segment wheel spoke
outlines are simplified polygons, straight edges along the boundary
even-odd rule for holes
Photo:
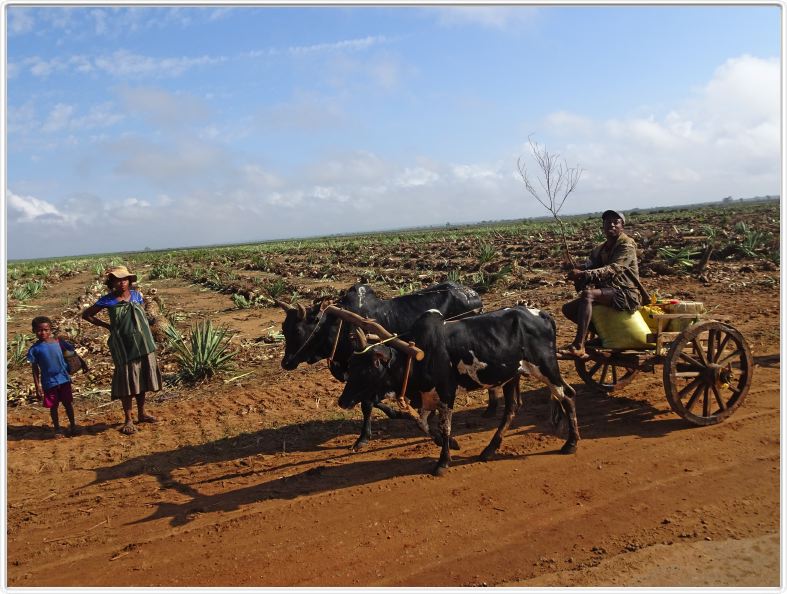
[[[609,366],[609,363],[604,363],[603,365],[601,374],[599,382],[600,384],[604,384]]]
[[[593,376],[600,367],[601,366],[601,362],[596,362],[594,366],[589,369],[588,374],[591,378]]]
[[[707,361],[714,361],[714,351],[716,338],[717,334],[717,330],[713,329],[710,329],[708,334],[707,351]]]
[[[744,352],[740,349],[736,349],[735,351],[726,356],[722,360],[717,362],[717,365],[722,366],[734,358],[737,357],[741,356]]]
[[[703,369],[705,367],[701,363],[684,351],[683,351],[678,354],[682,359],[691,365],[699,369]]]
[[[698,382],[698,384],[691,397],[687,403],[685,407],[688,413],[693,407],[696,403],[698,397],[703,387],[703,384]]]
[[[715,361],[713,362],[718,362],[718,358],[719,359],[723,353],[725,348],[731,337],[731,334],[726,334],[717,347],[715,353]]]
[[[703,389],[703,416],[707,417],[710,416],[710,405],[709,392],[710,390],[708,385],[706,384]]]
[[[681,400],[699,383],[700,379],[699,377],[695,377],[695,379],[693,380],[679,391],[678,396],[679,400]]]
[[[696,336],[692,340],[693,348],[694,346],[694,351],[700,358],[702,360],[703,366],[707,367],[708,361],[705,353],[698,341]]]
[[[617,384],[618,378],[617,380],[617,375],[616,366],[614,365],[611,366],[612,376],[612,381],[613,385],[616,384]]]
[[[711,384],[711,385],[715,398],[721,410],[722,411],[726,410],[727,407],[722,398],[717,386],[715,382]]]

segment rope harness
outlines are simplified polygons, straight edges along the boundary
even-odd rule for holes
[[[331,353],[327,360],[329,368],[332,364],[337,348],[342,329],[343,321],[342,319],[339,319],[339,326],[337,330],[336,335]]]

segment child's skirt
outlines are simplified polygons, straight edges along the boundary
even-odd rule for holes
[[[111,399],[114,400],[151,391],[159,391],[162,387],[162,380],[155,353],[154,351],[140,358],[130,361],[124,365],[115,368],[112,381]]]

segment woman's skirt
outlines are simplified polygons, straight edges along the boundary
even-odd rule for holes
[[[162,380],[155,353],[151,352],[145,356],[131,361],[122,366],[115,368],[112,380],[111,399],[114,400],[151,391],[159,391],[162,387]]]

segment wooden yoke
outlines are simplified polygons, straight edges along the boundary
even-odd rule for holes
[[[378,336],[382,339],[406,354],[410,357],[414,357],[418,362],[424,359],[424,352],[413,344],[409,343],[397,338],[378,323],[370,319],[365,318],[352,312],[344,310],[332,304],[325,308],[324,313],[333,315],[342,320],[346,321]]]

